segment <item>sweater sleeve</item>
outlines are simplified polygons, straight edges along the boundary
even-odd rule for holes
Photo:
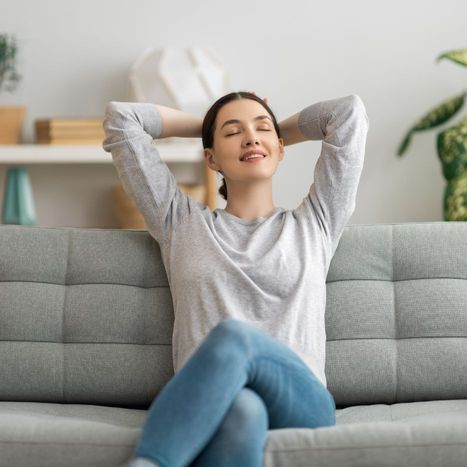
[[[138,103],[110,101],[107,105],[103,125],[105,133],[105,138],[103,142],[103,149],[111,154],[120,179],[125,190],[133,199],[138,209],[144,217],[149,233],[160,243],[165,242],[175,228],[177,223],[181,222],[193,210],[203,206],[193,198],[181,192],[173,175],[161,158],[158,150],[154,142],[160,135],[162,131],[162,118],[156,105],[149,103]]]
[[[366,141],[369,125],[369,121],[364,104],[359,95],[351,95],[343,97],[319,102],[311,105],[300,111],[298,121],[299,128],[307,140],[323,140],[320,155],[315,165],[313,182],[310,187],[308,194],[294,211],[297,216],[317,222],[330,252],[329,262],[334,254],[345,226],[355,209],[357,189],[363,166]]]

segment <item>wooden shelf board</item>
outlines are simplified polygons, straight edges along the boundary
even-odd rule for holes
[[[63,164],[72,163],[70,164],[107,163],[112,163],[112,158],[111,154],[106,152],[100,145],[56,145],[34,144],[21,144],[17,145],[0,145],[0,164],[48,164],[52,163]],[[170,163],[195,162],[201,162],[203,159],[201,141],[173,142],[168,142],[154,141],[163,161]]]

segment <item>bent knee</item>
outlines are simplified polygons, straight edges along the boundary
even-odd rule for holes
[[[222,334],[226,337],[234,336],[234,337],[238,336],[242,337],[247,336],[255,332],[258,332],[257,328],[256,328],[249,323],[241,320],[232,318],[221,320],[214,328],[210,331]]]
[[[249,323],[236,319],[229,318],[221,321],[213,328],[211,330],[209,334],[218,339],[222,343],[233,343],[242,344],[242,346],[250,344],[252,335],[256,330],[256,328],[252,327]]]
[[[239,393],[235,399],[226,415],[222,429],[227,431],[231,431],[240,437],[249,436],[252,430],[263,429],[267,429],[268,423],[268,415],[266,406],[262,398],[254,391],[245,386]]]

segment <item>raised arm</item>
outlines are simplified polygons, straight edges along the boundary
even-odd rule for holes
[[[159,243],[167,240],[175,227],[180,222],[194,210],[204,207],[191,197],[181,192],[173,175],[160,157],[159,152],[153,140],[170,136],[196,137],[201,130],[201,121],[196,117],[178,110],[149,103],[137,103],[112,101],[107,104],[103,126],[105,133],[103,144],[104,150],[112,154],[113,161],[126,192],[134,199],[135,203],[145,220],[151,234]]]
[[[202,124],[203,118],[169,107],[156,104],[156,106],[162,118],[162,126],[160,138],[173,137],[171,136],[180,137],[201,137]]]
[[[331,258],[334,253],[345,226],[355,209],[357,190],[363,166],[367,134],[369,126],[369,121],[364,104],[358,95],[352,95],[318,102],[307,107],[288,119],[288,129],[292,141],[307,140],[322,140],[321,152],[314,169],[314,179],[308,194],[294,211],[297,216],[316,220],[328,244]]]
[[[282,137],[284,141],[284,146],[296,144],[308,140],[300,130],[298,123],[300,112],[297,113],[278,123]]]

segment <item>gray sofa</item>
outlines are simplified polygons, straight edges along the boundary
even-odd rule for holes
[[[139,437],[149,404],[173,374],[171,355],[172,299],[157,243],[146,231],[36,227],[0,225],[0,467],[27,466],[118,466],[128,460]],[[346,225],[328,272],[326,316],[327,338],[326,372],[328,384],[337,404],[337,426],[313,430],[293,428],[269,431],[264,464],[269,467],[310,466],[467,466],[467,222],[424,222],[402,224]]]

